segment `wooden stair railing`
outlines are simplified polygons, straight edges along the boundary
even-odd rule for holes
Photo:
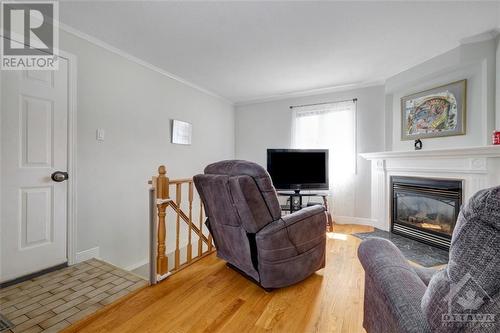
[[[158,175],[153,177],[149,184],[153,185],[150,190],[151,226],[151,259],[150,282],[154,284],[179,271],[207,255],[215,251],[212,237],[208,232],[206,236],[203,229],[204,209],[198,194],[199,204],[199,212],[197,224],[193,218],[193,204],[195,201],[195,190],[192,178],[169,180],[165,166],[161,165],[158,169]],[[166,248],[167,230],[175,230],[175,248],[173,252],[173,266],[170,270]],[[181,222],[187,226],[186,260],[181,263]],[[186,184],[188,190],[187,199],[187,213],[182,207],[183,193],[182,191]],[[175,216],[175,227],[170,228],[167,219],[170,208]],[[193,232],[197,238],[197,250],[195,255],[193,255]],[[174,188],[175,193],[171,196],[170,186]]]

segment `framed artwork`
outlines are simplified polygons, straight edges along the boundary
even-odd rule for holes
[[[415,140],[420,139],[459,135],[464,135],[466,132],[466,80],[464,79],[407,96],[401,98],[401,120],[402,118],[401,137],[402,140]]]
[[[178,120],[172,120],[172,135],[171,142],[175,144],[191,145],[192,131],[192,124],[190,123]]]

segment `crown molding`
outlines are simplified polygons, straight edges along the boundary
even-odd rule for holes
[[[460,45],[468,44],[486,41],[489,40],[494,39],[498,36],[500,32],[500,28],[497,28],[490,30],[471,36],[464,38],[462,38],[459,42]]]
[[[203,93],[219,99],[233,106],[234,102],[216,93],[191,82],[156,66],[150,63],[132,55],[99,39],[89,35],[66,24],[59,22],[59,29],[68,33],[106,50],[122,57],[128,60],[160,74]]]
[[[347,84],[307,90],[293,92],[259,97],[247,100],[239,101],[235,102],[233,106],[242,106],[262,103],[267,102],[299,97],[320,95],[330,93],[345,91],[364,88],[375,86],[384,85],[386,80],[381,79],[367,82]]]
[[[265,95],[250,99],[237,101],[233,101],[214,92],[191,82],[128,53],[97,38],[89,35],[66,24],[59,22],[59,28],[68,33],[120,56],[126,59],[192,88],[197,90],[205,94],[219,99],[233,106],[241,106],[281,100],[291,98],[318,95],[376,86],[385,84],[387,79],[397,75],[417,65],[425,62],[437,56],[430,57],[394,74],[390,75],[386,78],[365,82],[358,82],[350,84],[339,85],[293,92],[271,95]],[[454,48],[461,45],[483,41],[495,38],[500,34],[500,27],[474,36],[468,37],[460,40]]]

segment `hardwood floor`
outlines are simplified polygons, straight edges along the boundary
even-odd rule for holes
[[[362,326],[364,285],[364,272],[357,258],[357,250],[360,240],[349,233],[372,231],[371,227],[356,225],[335,225],[333,233],[328,234],[326,267],[299,284],[268,293],[226,266],[224,261],[218,259],[212,254],[168,279],[157,285],[140,291],[131,297],[107,309],[68,328],[65,332],[211,332],[363,332]]]

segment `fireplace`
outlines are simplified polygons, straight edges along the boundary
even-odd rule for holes
[[[449,249],[451,237],[462,202],[462,194],[463,180],[406,177],[395,176],[391,177],[392,201],[391,232],[401,235],[445,249]]]

